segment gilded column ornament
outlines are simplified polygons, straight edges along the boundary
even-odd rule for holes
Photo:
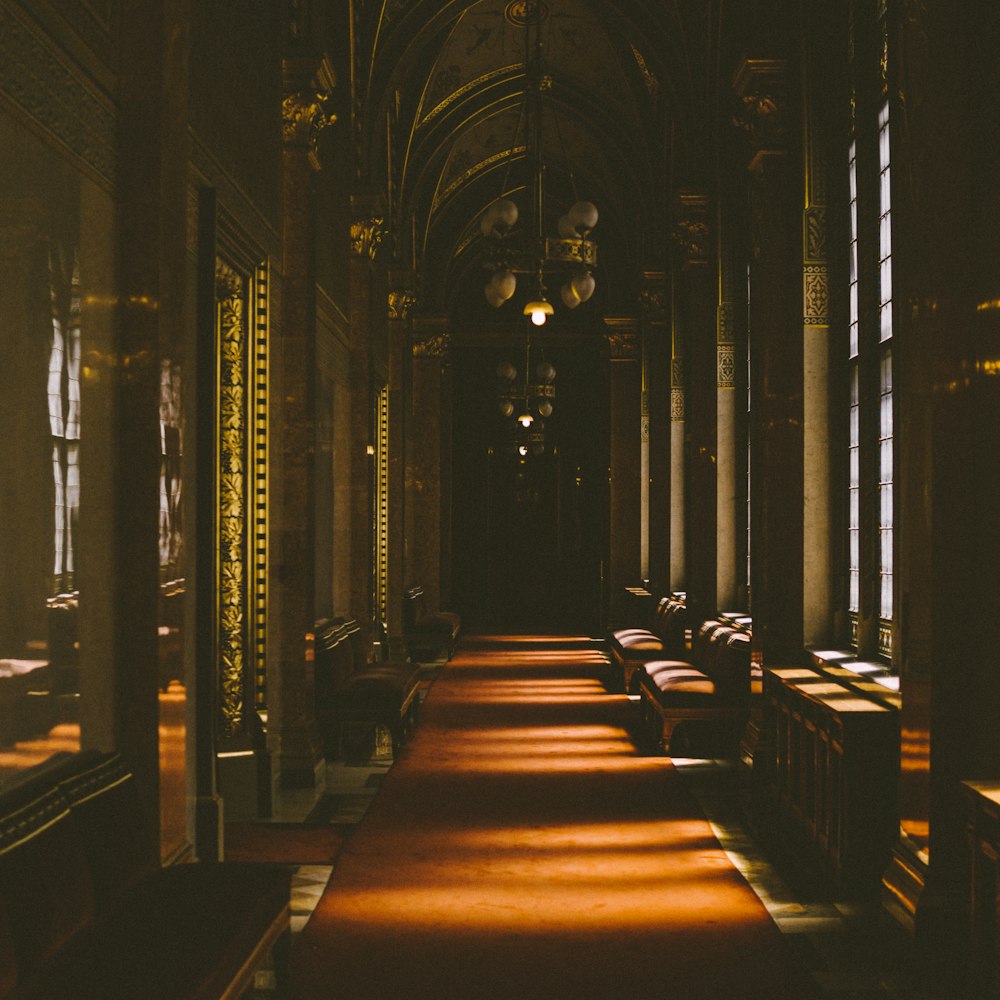
[[[740,113],[734,120],[733,124],[748,135],[753,152],[750,168],[757,169],[763,156],[784,153],[787,141],[787,104],[785,90],[786,65],[782,60],[745,59],[739,68],[734,79],[734,88],[741,103]]]
[[[717,308],[717,344],[733,344],[735,340],[735,304],[731,301],[721,301]]]
[[[336,116],[325,111],[324,106],[330,96],[330,91],[316,91],[302,90],[285,95],[282,105],[283,138],[286,145],[308,147],[310,163],[315,169],[319,169],[318,144],[319,136],[323,129],[335,123]]]
[[[246,349],[245,282],[243,276],[221,261],[216,262],[216,291],[218,302],[219,368],[218,509],[218,646],[220,681],[220,707],[224,737],[233,737],[241,731],[244,717],[244,678],[246,662],[246,506]]]
[[[378,250],[388,231],[384,218],[380,216],[374,216],[369,218],[353,222],[351,226],[351,246],[352,254],[356,256],[368,256],[373,262],[377,256]]]
[[[451,348],[451,335],[447,333],[442,333],[413,344],[412,353],[414,357],[432,357],[443,358],[448,356]]]
[[[389,320],[399,320],[406,319],[409,315],[412,308],[416,303],[416,296],[410,291],[392,291],[388,292],[387,313]]]

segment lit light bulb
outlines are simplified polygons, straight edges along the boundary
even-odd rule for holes
[[[521,456],[525,456],[528,450],[526,445],[522,445],[518,447],[518,451]]]
[[[526,428],[530,427],[533,421],[532,415],[528,412],[524,412],[518,419],[518,420],[522,427]]]
[[[546,313],[541,309],[536,309],[531,312],[531,321],[534,325],[539,326],[544,325],[546,321]]]

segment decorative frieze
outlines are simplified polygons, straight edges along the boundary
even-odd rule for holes
[[[71,71],[56,55],[53,49],[16,17],[9,5],[0,4],[0,93],[110,184],[115,177],[116,117],[110,100],[104,100],[92,91],[90,82]]]

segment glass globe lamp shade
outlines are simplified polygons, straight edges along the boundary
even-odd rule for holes
[[[567,217],[577,232],[589,231],[596,226],[599,216],[596,206],[588,201],[578,201],[568,210]]]
[[[572,287],[581,302],[587,302],[592,295],[595,289],[596,282],[593,276],[590,272],[583,272],[574,276],[571,280]]]

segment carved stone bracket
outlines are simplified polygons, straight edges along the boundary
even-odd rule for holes
[[[402,320],[408,317],[412,308],[416,303],[416,295],[410,291],[395,291],[388,292],[387,305],[387,315],[390,320]]]
[[[640,293],[640,304],[644,317],[651,322],[664,322],[668,300],[665,288],[665,273],[660,271],[648,271],[643,274],[644,287]]]
[[[763,156],[785,153],[787,145],[787,99],[785,89],[786,63],[782,60],[746,59],[740,65],[734,79],[734,87],[741,106],[733,124],[748,135],[752,151],[751,170],[758,167]]]
[[[380,246],[388,231],[383,217],[379,216],[353,222],[351,226],[351,251],[354,256],[367,256],[374,262]]]

